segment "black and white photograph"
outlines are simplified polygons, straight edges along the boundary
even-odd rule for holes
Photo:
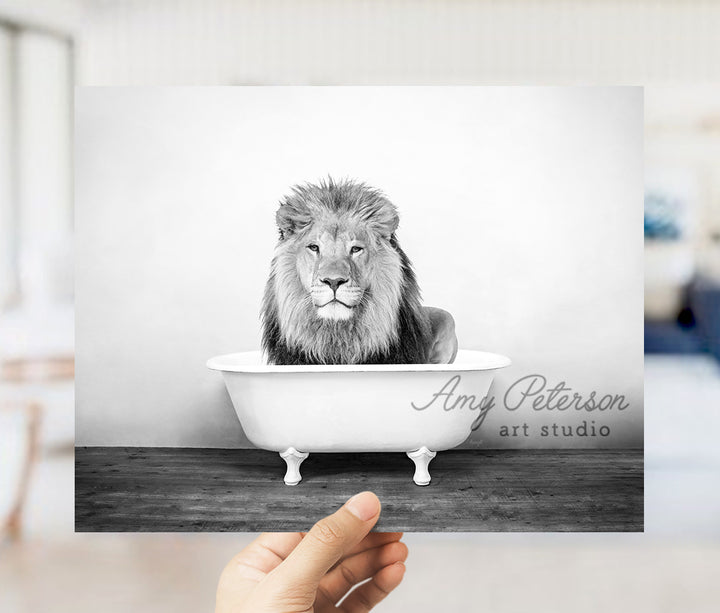
[[[378,529],[385,531],[643,531],[643,92],[637,87],[200,87],[196,88],[79,88],[75,95],[76,285],[76,438],[75,529],[82,532],[303,530],[310,519],[358,491],[372,490],[385,502]]]

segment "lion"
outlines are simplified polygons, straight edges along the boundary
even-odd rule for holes
[[[422,306],[419,287],[410,260],[401,248],[396,236],[399,220],[397,209],[381,191],[352,180],[334,181],[330,178],[317,184],[307,183],[293,187],[290,194],[281,201],[276,217],[279,235],[262,304],[262,344],[268,363],[288,365],[452,363],[457,353],[454,319],[443,309]]]

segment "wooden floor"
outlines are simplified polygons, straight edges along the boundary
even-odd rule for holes
[[[514,450],[453,450],[438,453],[430,465],[432,484],[420,488],[412,482],[413,464],[403,453],[313,454],[302,464],[303,482],[293,487],[284,485],[285,462],[275,453],[257,450],[92,447],[76,449],[75,531],[285,531],[306,530],[319,518],[333,511],[355,492],[372,489],[384,504],[377,531],[643,531],[643,450],[602,451]]]

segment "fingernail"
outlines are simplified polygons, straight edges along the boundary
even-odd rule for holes
[[[350,512],[362,521],[368,521],[377,515],[380,509],[379,501],[375,495],[371,492],[362,492],[355,495],[348,500],[345,505]]]

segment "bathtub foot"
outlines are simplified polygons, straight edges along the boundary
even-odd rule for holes
[[[287,470],[284,479],[285,484],[293,486],[298,484],[302,478],[300,474],[300,465],[309,455],[310,453],[300,452],[293,447],[291,447],[279,454],[285,461],[287,465]]]
[[[416,485],[423,486],[429,485],[431,479],[428,468],[430,461],[436,456],[436,452],[431,451],[426,447],[424,446],[414,451],[407,452],[407,456],[415,463],[415,472],[413,478]]]

